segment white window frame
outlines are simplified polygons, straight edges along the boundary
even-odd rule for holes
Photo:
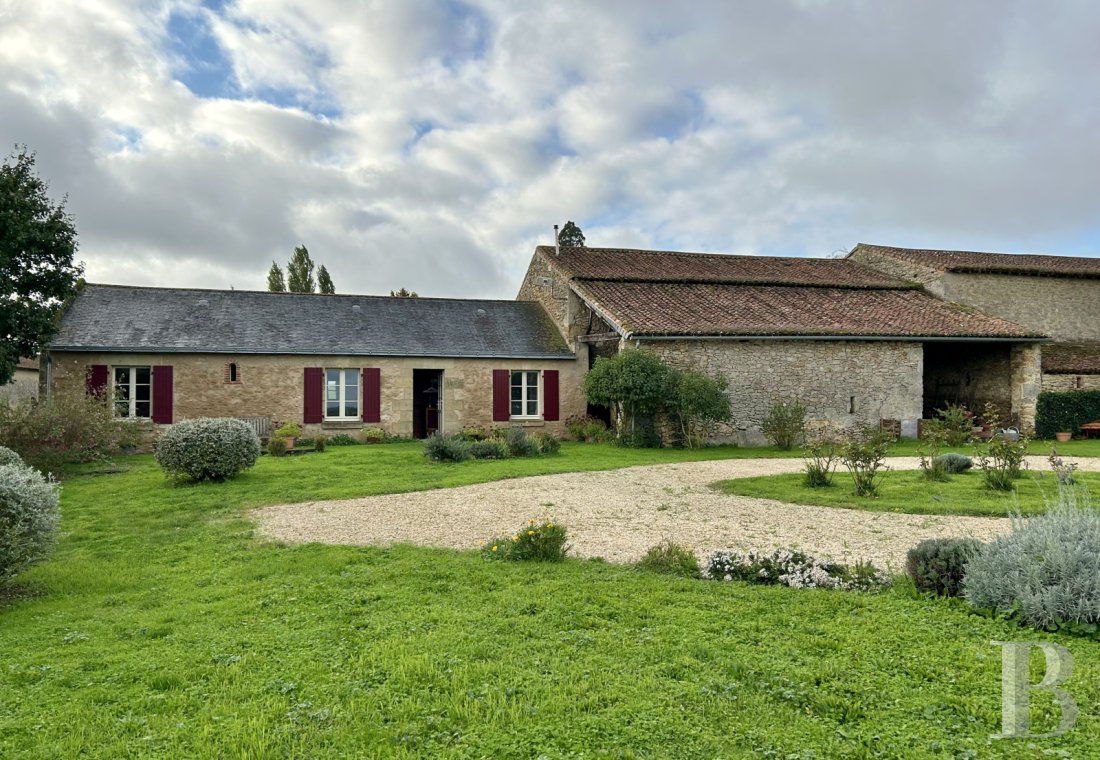
[[[336,422],[343,421],[361,421],[363,410],[362,383],[362,372],[360,368],[352,367],[325,367],[324,372],[324,386],[325,390],[323,412],[323,420]],[[339,390],[339,407],[340,415],[331,417],[327,412],[330,401],[328,394],[329,388],[329,373],[333,371],[339,371],[341,382],[336,386]],[[347,403],[347,390],[349,386],[346,381],[346,372],[355,372],[356,401],[356,414],[348,417],[344,414]]]
[[[110,373],[110,378],[112,406],[112,415],[121,419],[151,420],[153,415],[153,374],[151,365],[111,365],[109,369]],[[136,383],[137,369],[147,369],[149,373],[149,414],[145,416],[138,415],[136,406],[138,402],[136,388],[140,384]],[[118,406],[122,401],[117,399],[116,392],[117,385],[116,372],[121,369],[129,370],[128,397],[128,412],[125,416],[118,413]]]
[[[543,371],[531,369],[511,369],[509,373],[509,419],[521,421],[542,420],[544,411]],[[535,386],[537,397],[537,412],[533,415],[524,413],[517,415],[512,413],[512,406],[514,402],[512,398],[513,379],[516,372],[524,374],[524,382],[519,386],[523,389],[520,401],[522,410],[526,410],[528,405],[528,389],[533,387],[525,381],[527,373],[536,373],[537,377]]]

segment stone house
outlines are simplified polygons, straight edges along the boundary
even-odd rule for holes
[[[586,364],[629,346],[657,352],[673,364],[727,377],[735,418],[718,436],[747,444],[763,442],[759,427],[773,399],[798,399],[806,406],[811,424],[836,428],[898,421],[904,434],[916,435],[918,420],[948,401],[996,402],[1026,428],[1033,426],[1041,369],[1040,343],[1046,339],[1045,327],[1032,327],[938,295],[911,274],[879,270],[851,256],[846,259],[777,258],[613,249],[537,247],[517,298],[541,303]]]
[[[848,255],[848,260],[890,275],[914,281],[936,296],[973,307],[1050,336],[1054,340],[1042,347],[1042,389],[1053,391],[1080,389],[1100,390],[1100,259],[1095,258],[916,249],[859,244]]]
[[[11,382],[0,389],[0,398],[11,400],[28,397],[33,398],[38,397],[39,383],[39,362],[37,358],[20,357]]]
[[[405,298],[87,285],[66,310],[45,364],[50,387],[68,380],[115,399],[116,413],[151,428],[203,415],[249,418],[260,432],[286,420],[302,423],[306,435],[360,432],[364,427],[380,427],[394,435],[424,437],[437,430],[448,434],[469,425],[515,424],[560,435],[566,417],[585,411],[580,382],[585,369],[539,304],[510,301]]]

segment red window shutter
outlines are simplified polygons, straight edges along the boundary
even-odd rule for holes
[[[557,421],[560,419],[559,384],[559,371],[555,370],[545,370],[543,373],[543,387],[544,401],[543,418],[547,421]]]
[[[153,366],[152,371],[152,422],[159,424],[171,424],[173,420],[173,367],[169,365],[163,366]]]
[[[324,381],[324,368],[308,367],[304,371],[304,397],[303,420],[305,424],[323,423]]]
[[[363,411],[362,418],[364,423],[381,423],[380,368],[363,368],[362,372],[363,396]]]
[[[493,422],[507,422],[510,418],[510,372],[505,369],[493,370]]]
[[[89,395],[96,396],[100,396],[106,393],[108,381],[108,369],[107,365],[92,365],[87,368],[86,381],[86,390]]]

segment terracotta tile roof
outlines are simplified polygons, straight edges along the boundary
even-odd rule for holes
[[[1100,374],[1100,343],[1055,343],[1043,346],[1042,353],[1042,372],[1056,374]]]
[[[684,282],[799,285],[820,287],[839,286],[854,288],[908,287],[917,286],[843,259],[748,256],[603,248],[564,247],[556,257],[553,246],[540,246],[536,250],[562,271],[575,278],[617,281]]]
[[[1100,278],[1100,258],[1026,254],[994,253],[963,251],[913,249],[865,244],[861,243],[856,248],[920,265],[939,271],[966,273],[979,273],[1088,278]]]
[[[964,306],[940,300],[920,290],[660,282],[624,282],[587,280],[574,283],[583,298],[610,315],[630,334],[641,336],[666,335],[704,336],[709,335],[904,337],[990,338],[1021,339],[1042,337],[1033,331]]]

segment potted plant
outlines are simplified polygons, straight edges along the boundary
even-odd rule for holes
[[[382,428],[376,427],[370,427],[362,430],[361,437],[366,443],[373,444],[380,443],[385,437],[385,432]]]
[[[1070,441],[1072,437],[1072,433],[1069,431],[1061,431],[1055,433],[1055,437],[1057,442],[1066,442]]]
[[[294,449],[296,438],[302,434],[302,426],[293,421],[287,421],[274,430],[274,436],[285,440],[288,449]]]

